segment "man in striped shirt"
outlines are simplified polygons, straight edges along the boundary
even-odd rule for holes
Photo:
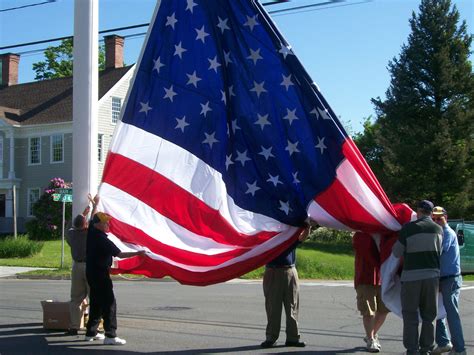
[[[429,354],[435,347],[435,322],[437,314],[441,248],[443,232],[442,228],[431,220],[431,215],[434,205],[429,200],[421,200],[417,206],[417,220],[404,225],[400,231],[398,240],[394,245],[392,251],[395,257],[403,257],[403,268],[401,276],[402,287],[401,292],[401,298],[403,321],[403,342],[408,354]],[[419,314],[422,322],[421,333],[418,328]]]

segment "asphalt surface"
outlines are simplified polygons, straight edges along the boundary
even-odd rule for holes
[[[70,354],[74,353],[101,354],[108,352],[123,354],[143,353],[162,354],[271,353],[332,354],[364,353],[362,321],[355,308],[355,293],[351,282],[301,282],[300,330],[302,338],[307,344],[306,348],[285,348],[284,314],[282,318],[282,330],[277,347],[265,350],[258,345],[264,340],[266,322],[261,281],[237,281],[206,287],[183,286],[175,282],[135,281],[113,281],[118,305],[118,335],[126,339],[128,344],[121,346],[109,346],[96,342],[84,342],[84,332],[79,336],[65,336],[63,332],[45,331],[42,326],[42,312],[40,301],[47,299],[68,301],[70,282],[66,280],[40,280],[0,279],[0,354]],[[394,315],[389,315],[379,334],[384,354],[402,354],[404,350],[402,343],[402,321]],[[461,295],[461,310],[468,353],[473,351],[474,341],[474,282],[466,282]]]

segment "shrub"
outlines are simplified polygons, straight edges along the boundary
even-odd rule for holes
[[[27,235],[19,235],[16,239],[12,236],[9,236],[0,240],[0,258],[26,257],[34,255],[38,253],[42,250],[44,243],[30,240]]]
[[[352,246],[352,232],[346,231],[342,231],[328,228],[324,227],[321,227],[311,233],[309,240],[322,243],[345,245]]]
[[[65,188],[71,185],[66,183],[60,178],[53,178],[38,200],[33,206],[33,214],[36,219],[27,222],[26,229],[31,239],[36,240],[51,240],[60,239],[62,230],[61,226],[62,222],[62,203],[53,201],[52,194],[54,194],[56,188]],[[66,221],[71,220],[72,211],[72,207],[70,203],[66,203],[65,217]]]

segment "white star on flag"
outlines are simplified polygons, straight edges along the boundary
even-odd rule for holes
[[[244,24],[244,26],[248,26],[250,29],[250,31],[253,31],[254,27],[259,24],[258,23],[256,20],[257,15],[255,15],[251,17],[247,16],[247,20]]]
[[[254,86],[250,91],[256,92],[258,98],[262,92],[267,92],[267,91],[264,87],[264,83],[266,82],[262,81],[261,83],[258,83],[254,81]]]
[[[240,130],[241,129],[237,124],[237,120],[233,119],[231,124],[233,133],[234,133],[234,135],[236,130]]]
[[[205,37],[210,35],[208,34],[210,33],[205,33],[204,25],[200,28],[202,29],[195,29],[197,33],[196,41],[197,40],[201,40],[203,44],[204,42],[205,44]]]
[[[285,87],[287,92],[290,86],[294,85],[292,81],[291,80],[291,74],[290,74],[287,76],[286,76],[283,74],[282,73],[283,80],[280,85],[286,86]]]
[[[297,176],[298,172],[294,172],[296,173],[292,173],[293,179],[293,184],[297,185],[301,182],[298,178]]]
[[[251,59],[253,62],[255,66],[258,60],[262,60],[263,58],[260,54],[260,48],[259,48],[256,50],[254,50],[250,48],[250,53],[251,53],[247,58],[247,59]]]
[[[287,215],[289,214],[290,210],[291,210],[289,206],[289,202],[285,202],[280,200],[279,203],[280,203],[280,207],[279,209],[283,211]]]
[[[178,55],[181,60],[182,58],[182,53],[183,53],[188,50],[184,48],[183,48],[181,44],[182,42],[180,41],[178,45],[175,45],[175,50],[174,55]]]
[[[208,144],[209,144],[210,148],[212,149],[213,144],[219,142],[215,137],[215,132],[214,132],[210,134],[206,133],[204,133],[206,137],[204,141],[201,143]]]
[[[230,51],[228,52],[227,53],[224,49],[223,53],[224,51],[224,57],[225,65],[228,66],[228,64],[233,63],[230,57]]]
[[[289,45],[288,47],[283,45],[282,43],[282,46],[280,50],[279,49],[279,54],[280,52],[283,56],[285,60],[287,56],[287,55],[291,55],[293,54],[291,50],[291,48]]]
[[[234,162],[232,160],[232,154],[228,155],[226,155],[226,163],[225,161],[226,171],[227,171],[230,165],[234,164]]]
[[[141,108],[138,113],[145,112],[146,116],[148,114],[148,110],[149,111],[153,108],[149,106],[149,102],[144,103],[140,102]]]
[[[184,130],[186,126],[189,126],[189,122],[188,124],[185,120],[186,117],[184,115],[181,119],[177,118],[175,118],[177,122],[175,129],[181,129],[181,130],[184,134]]]
[[[288,146],[284,149],[289,152],[290,156],[294,153],[296,152],[300,152],[297,147],[298,143],[299,143],[298,141],[294,143],[293,143],[289,140],[287,140]]]
[[[324,150],[325,149],[327,148],[324,142],[325,138],[325,137],[322,138],[318,137],[318,143],[315,147],[319,149],[320,149],[320,153],[323,154]]]
[[[271,157],[275,157],[274,156],[271,151],[272,151],[272,147],[266,148],[262,146],[261,147],[262,151],[257,154],[261,155],[265,157],[265,160],[267,160]]]
[[[173,29],[174,31],[174,28],[175,24],[179,21],[175,18],[175,14],[174,12],[171,16],[167,16],[167,19],[166,26],[171,26]]]
[[[212,111],[212,110],[209,106],[209,101],[205,104],[200,104],[202,109],[201,110],[200,114],[205,116],[206,118],[207,112]]]
[[[271,124],[268,120],[268,114],[264,115],[257,114],[258,118],[258,120],[253,124],[260,125],[261,129],[263,130],[266,124],[267,125],[271,125]]]
[[[245,166],[246,161],[250,161],[251,159],[247,157],[247,150],[241,153],[241,152],[237,150],[237,158],[234,160],[241,162],[242,166]]]
[[[214,70],[217,74],[217,68],[222,65],[217,61],[217,56],[216,56],[212,59],[207,58],[210,64],[209,70]]]
[[[201,79],[196,75],[196,71],[195,71],[191,74],[185,74],[188,76],[188,80],[187,85],[194,85],[197,89],[197,84]]]
[[[252,194],[250,195],[254,196],[256,191],[260,190],[260,189],[257,185],[257,180],[255,180],[254,183],[251,184],[247,183],[246,184],[248,188],[246,192],[246,194]]]
[[[193,8],[198,5],[192,0],[187,0],[187,5],[186,10],[189,10],[192,14],[193,12]]]
[[[283,119],[288,120],[291,127],[292,122],[299,119],[296,115],[296,109],[290,111],[287,107],[287,115],[283,117]]]
[[[218,16],[219,24],[216,26],[219,27],[221,29],[221,33],[222,33],[226,30],[230,30],[230,29],[227,24],[228,18],[222,19],[219,17]]]
[[[166,99],[166,98],[170,99],[171,102],[173,102],[173,97],[177,95],[177,93],[173,91],[173,85],[171,85],[171,87],[167,89],[168,88],[164,88],[164,89],[166,93],[164,97],[162,98]]]
[[[154,66],[153,70],[156,70],[159,75],[160,69],[161,67],[165,66],[162,62],[161,64],[160,57],[159,57],[155,60],[154,61]]]
[[[268,182],[271,182],[275,187],[279,184],[283,184],[279,179],[279,175],[273,176],[271,174],[267,174],[269,175],[269,179],[265,180]]]

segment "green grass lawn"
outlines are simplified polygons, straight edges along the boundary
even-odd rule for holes
[[[297,262],[296,262],[299,278],[304,279],[324,279],[347,280],[353,279],[354,271],[354,259],[351,247],[350,245],[338,245],[308,241],[302,244],[297,250]],[[243,276],[246,279],[257,279],[263,277],[264,266]]]
[[[45,241],[41,252],[33,256],[24,258],[0,258],[0,266],[5,266],[37,267],[54,268],[60,268],[61,260],[61,240],[56,240],[54,241]],[[64,253],[64,268],[69,269],[71,268],[72,262],[69,246],[65,242]]]

